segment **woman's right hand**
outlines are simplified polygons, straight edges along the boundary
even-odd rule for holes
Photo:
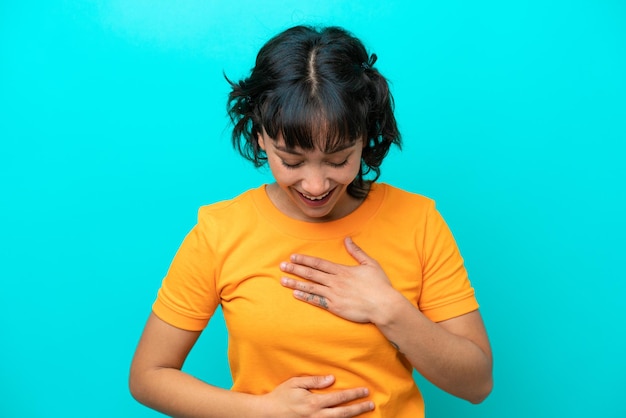
[[[345,405],[349,402],[367,397],[370,392],[365,388],[356,388],[321,394],[311,392],[311,389],[323,389],[333,384],[335,380],[333,376],[308,376],[306,377],[296,377],[289,379],[278,386],[271,392],[264,396],[268,406],[265,412],[272,411],[268,415],[273,417],[298,418],[302,417],[313,418],[354,417],[374,409],[374,402],[366,401]]]

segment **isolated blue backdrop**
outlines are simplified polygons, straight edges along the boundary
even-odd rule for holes
[[[626,50],[626,3],[617,0],[559,1],[299,1],[4,1],[0,10],[0,417],[158,417],[131,399],[126,384],[129,362],[158,286],[181,240],[194,223],[198,206],[234,196],[271,178],[242,161],[230,147],[225,107],[227,88],[223,72],[235,79],[246,75],[261,44],[283,28],[299,23],[343,25],[354,32],[380,57],[377,66],[391,81],[405,143],[404,152],[393,152],[383,167],[383,180],[434,198],[454,232],[467,264],[494,347],[495,387],[491,397],[478,407],[455,399],[417,378],[426,396],[428,417],[626,417],[623,399],[626,359],[624,245],[625,230]],[[190,372],[226,388],[231,381],[225,358],[226,334],[218,312],[185,366]]]

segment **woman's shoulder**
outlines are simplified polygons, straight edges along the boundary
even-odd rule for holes
[[[198,211],[199,220],[210,218],[216,218],[220,219],[227,218],[231,218],[235,217],[244,220],[255,210],[254,200],[254,196],[262,192],[262,185],[261,187],[247,190],[231,198],[216,201],[216,202],[201,206]]]
[[[443,219],[436,206],[436,201],[432,198],[419,193],[383,183],[380,189],[384,191],[383,205],[380,212],[383,218],[394,224],[403,225],[408,229],[413,225],[422,228],[426,225],[433,227],[437,227]]]
[[[394,204],[402,204],[402,206],[408,205],[414,208],[416,207],[423,207],[425,208],[435,206],[435,201],[431,198],[419,193],[411,191],[386,183],[374,183],[372,186],[372,191],[383,194],[385,200]]]

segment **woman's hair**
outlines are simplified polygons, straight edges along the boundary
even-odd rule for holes
[[[318,147],[327,153],[348,142],[364,140],[360,172],[348,188],[349,195],[359,198],[367,195],[368,185],[363,176],[373,173],[372,181],[376,181],[380,175],[380,166],[392,143],[401,146],[401,140],[393,111],[394,105],[387,81],[373,66],[377,58],[375,54],[369,55],[361,41],[342,28],[335,27],[315,28],[307,26],[297,26],[286,30],[269,40],[260,50],[250,76],[238,82],[233,82],[226,78],[232,87],[227,104],[228,114],[233,124],[232,143],[241,155],[259,167],[267,162],[267,156],[258,144],[258,136],[264,129],[268,136],[275,139],[282,135],[286,147],[308,150]]]

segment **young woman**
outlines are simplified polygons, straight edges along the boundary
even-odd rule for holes
[[[454,238],[430,199],[377,182],[380,166],[391,145],[401,143],[393,112],[393,102],[386,79],[373,67],[377,56],[369,55],[361,42],[341,27],[317,28],[298,26],[278,34],[261,49],[250,76],[232,85],[227,108],[234,124],[233,143],[238,151],[257,166],[268,164],[276,182],[246,192],[233,199],[200,208],[198,222],[182,243],[162,284],[133,360],[130,376],[131,392],[141,403],[170,415],[184,417],[424,417],[424,402],[412,377],[413,368],[446,392],[478,404],[492,391],[492,361],[490,347],[474,293]],[[229,335],[229,359],[234,385],[229,391],[205,383],[180,370],[186,357],[219,304],[222,308]]]

